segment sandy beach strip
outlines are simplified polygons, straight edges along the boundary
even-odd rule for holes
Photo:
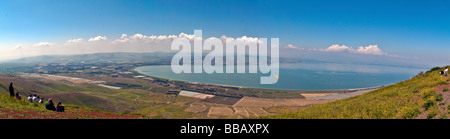
[[[307,97],[303,94],[306,98],[306,99],[311,100],[333,100],[349,98],[355,96],[361,95],[371,91],[377,90],[378,89],[383,87],[385,86],[379,86],[381,87],[376,87],[368,88],[358,89],[355,91],[348,93],[341,93],[330,95],[319,96],[313,97]]]

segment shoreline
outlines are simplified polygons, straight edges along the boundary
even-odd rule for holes
[[[202,86],[206,88],[210,87],[227,88],[231,88],[236,87],[240,91],[252,90],[255,91],[271,91],[279,93],[286,93],[286,92],[300,95],[304,98],[288,97],[284,99],[294,99],[317,100],[334,100],[346,98],[359,95],[375,90],[385,87],[385,85],[381,86],[364,88],[352,89],[330,90],[279,90],[273,89],[253,88],[236,86],[226,85],[222,85],[202,83],[192,82],[180,81],[176,82],[182,82],[188,84],[193,84]],[[44,78],[52,80],[58,80],[63,79],[75,83],[91,83],[96,84],[99,86],[108,88],[113,89],[122,89],[120,88],[109,88],[114,86],[108,86],[101,83],[95,83],[98,82],[88,79],[77,77],[64,76],[60,75],[40,74],[25,74],[19,76],[37,77]],[[221,95],[230,96],[234,96],[231,94],[222,94],[206,93],[199,91],[193,91],[204,94]],[[267,98],[280,99],[284,97],[256,97],[259,98]],[[240,97],[253,97],[250,95],[243,95]],[[163,78],[148,76],[149,77],[160,79],[165,79]],[[164,80],[169,80],[168,78]],[[180,90],[185,90],[184,88]]]
[[[336,93],[340,94],[345,93],[349,93],[367,90],[371,90],[371,91],[385,87],[391,85],[396,83],[394,83],[385,85],[370,87],[360,88],[342,89],[322,90],[307,90],[287,89],[278,89],[262,88],[250,87],[231,85],[216,84],[210,83],[193,82],[178,80],[176,80],[164,78],[153,76],[147,75],[140,72],[134,69],[138,68],[140,67],[133,68],[133,70],[136,74],[142,75],[148,77],[166,80],[170,81],[174,81],[181,82],[189,84],[194,84],[210,86],[230,87],[233,87],[243,89],[256,89],[261,90],[280,91],[294,91],[303,94],[315,94],[332,93]]]

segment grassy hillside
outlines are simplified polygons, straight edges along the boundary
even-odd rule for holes
[[[94,109],[69,104],[65,104],[65,112],[57,112],[46,110],[44,104],[32,103],[29,102],[24,99],[18,100],[14,97],[10,97],[7,95],[2,94],[7,92],[3,91],[5,90],[0,90],[0,119],[130,119],[145,118],[139,115],[121,114],[113,113],[101,111]]]
[[[101,76],[91,77],[91,80],[103,80],[109,83],[124,83],[143,86],[146,88],[138,87],[116,90],[98,86],[94,84],[84,83],[74,83],[64,80],[52,80],[34,77],[24,77],[17,75],[0,74],[0,95],[9,95],[8,88],[10,82],[14,82],[14,88],[16,92],[20,92],[21,96],[25,98],[31,94],[36,94],[41,97],[47,98],[51,98],[56,102],[60,101],[64,104],[74,104],[75,107],[87,107],[103,111],[119,113],[133,113],[143,115],[149,118],[199,118],[199,115],[184,111],[187,107],[186,103],[192,103],[188,100],[185,100],[181,97],[174,95],[166,95],[168,88],[149,86],[146,80],[142,80],[131,78],[109,78]],[[153,88],[150,90],[146,90],[149,88]]]
[[[436,88],[448,84],[449,78],[440,76],[438,72],[444,69],[436,67],[425,73],[414,77],[412,79],[401,82],[358,96],[325,104],[315,106],[300,110],[299,111],[264,117],[261,118],[288,119],[343,119],[401,119],[424,118],[424,117],[418,117],[425,114],[425,119],[426,118],[448,118],[448,104],[443,99],[442,94],[436,93]],[[446,92],[444,88],[444,93]]]
[[[37,94],[42,97],[47,98],[53,98],[64,103],[68,103],[75,104],[81,106],[89,106],[89,107],[106,111],[123,112],[128,110],[124,110],[124,106],[126,106],[131,102],[126,102],[118,100],[113,99],[109,99],[116,92],[112,90],[90,84],[75,85],[67,82],[47,80],[36,78],[37,79],[29,78],[23,78],[19,76],[15,75],[6,75],[2,74],[0,77],[0,90],[8,90],[9,82],[13,82],[16,92],[20,92],[21,96],[27,96],[31,94]],[[0,94],[9,94],[9,92],[0,92]],[[85,92],[85,95],[79,95],[80,92]]]

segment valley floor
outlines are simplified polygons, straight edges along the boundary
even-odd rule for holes
[[[332,92],[328,91],[322,92],[302,92],[298,94],[302,98],[264,98],[247,96],[239,97],[216,94],[186,95],[179,93],[170,93],[172,86],[165,86],[160,83],[151,80],[141,78],[113,77],[105,75],[70,75],[64,74],[60,75],[38,74],[24,74],[22,75],[1,75],[0,80],[3,90],[7,91],[7,86],[9,82],[14,82],[15,90],[20,93],[24,97],[31,94],[36,94],[42,97],[48,98],[52,98],[57,101],[61,101],[65,104],[73,104],[81,106],[85,106],[105,111],[132,113],[142,115],[148,118],[179,118],[183,119],[188,118],[256,118],[262,116],[272,115],[300,110],[313,105],[322,104],[364,93],[379,88],[360,89],[356,90]],[[20,115],[25,115],[11,110],[2,110],[2,113],[17,113]],[[69,107],[68,111],[76,110]]]

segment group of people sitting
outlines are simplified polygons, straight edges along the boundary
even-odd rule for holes
[[[33,95],[28,95],[30,96],[26,99],[30,102],[39,102],[37,103],[42,104],[44,100],[44,97],[41,98],[35,94],[32,96]],[[18,99],[20,99],[20,95],[17,95],[20,93],[17,93],[16,98],[19,97]]]
[[[64,112],[65,105],[64,107],[61,102],[62,101],[59,101],[56,107],[55,107],[53,102],[51,98],[49,98],[47,102],[45,104],[46,109],[55,111],[60,112]]]
[[[61,101],[59,101],[55,108],[55,106],[52,99],[50,97],[45,103],[45,108],[49,110],[60,112],[64,112],[65,105],[64,107],[64,104],[63,106]],[[30,96],[26,99],[30,102],[33,103],[37,103],[42,104],[44,101],[44,97],[41,98],[35,94],[33,95],[28,95]],[[13,84],[12,82],[9,87],[10,95],[12,97],[16,96],[16,99],[21,100],[21,97],[18,91],[15,95],[14,93],[14,89]]]

